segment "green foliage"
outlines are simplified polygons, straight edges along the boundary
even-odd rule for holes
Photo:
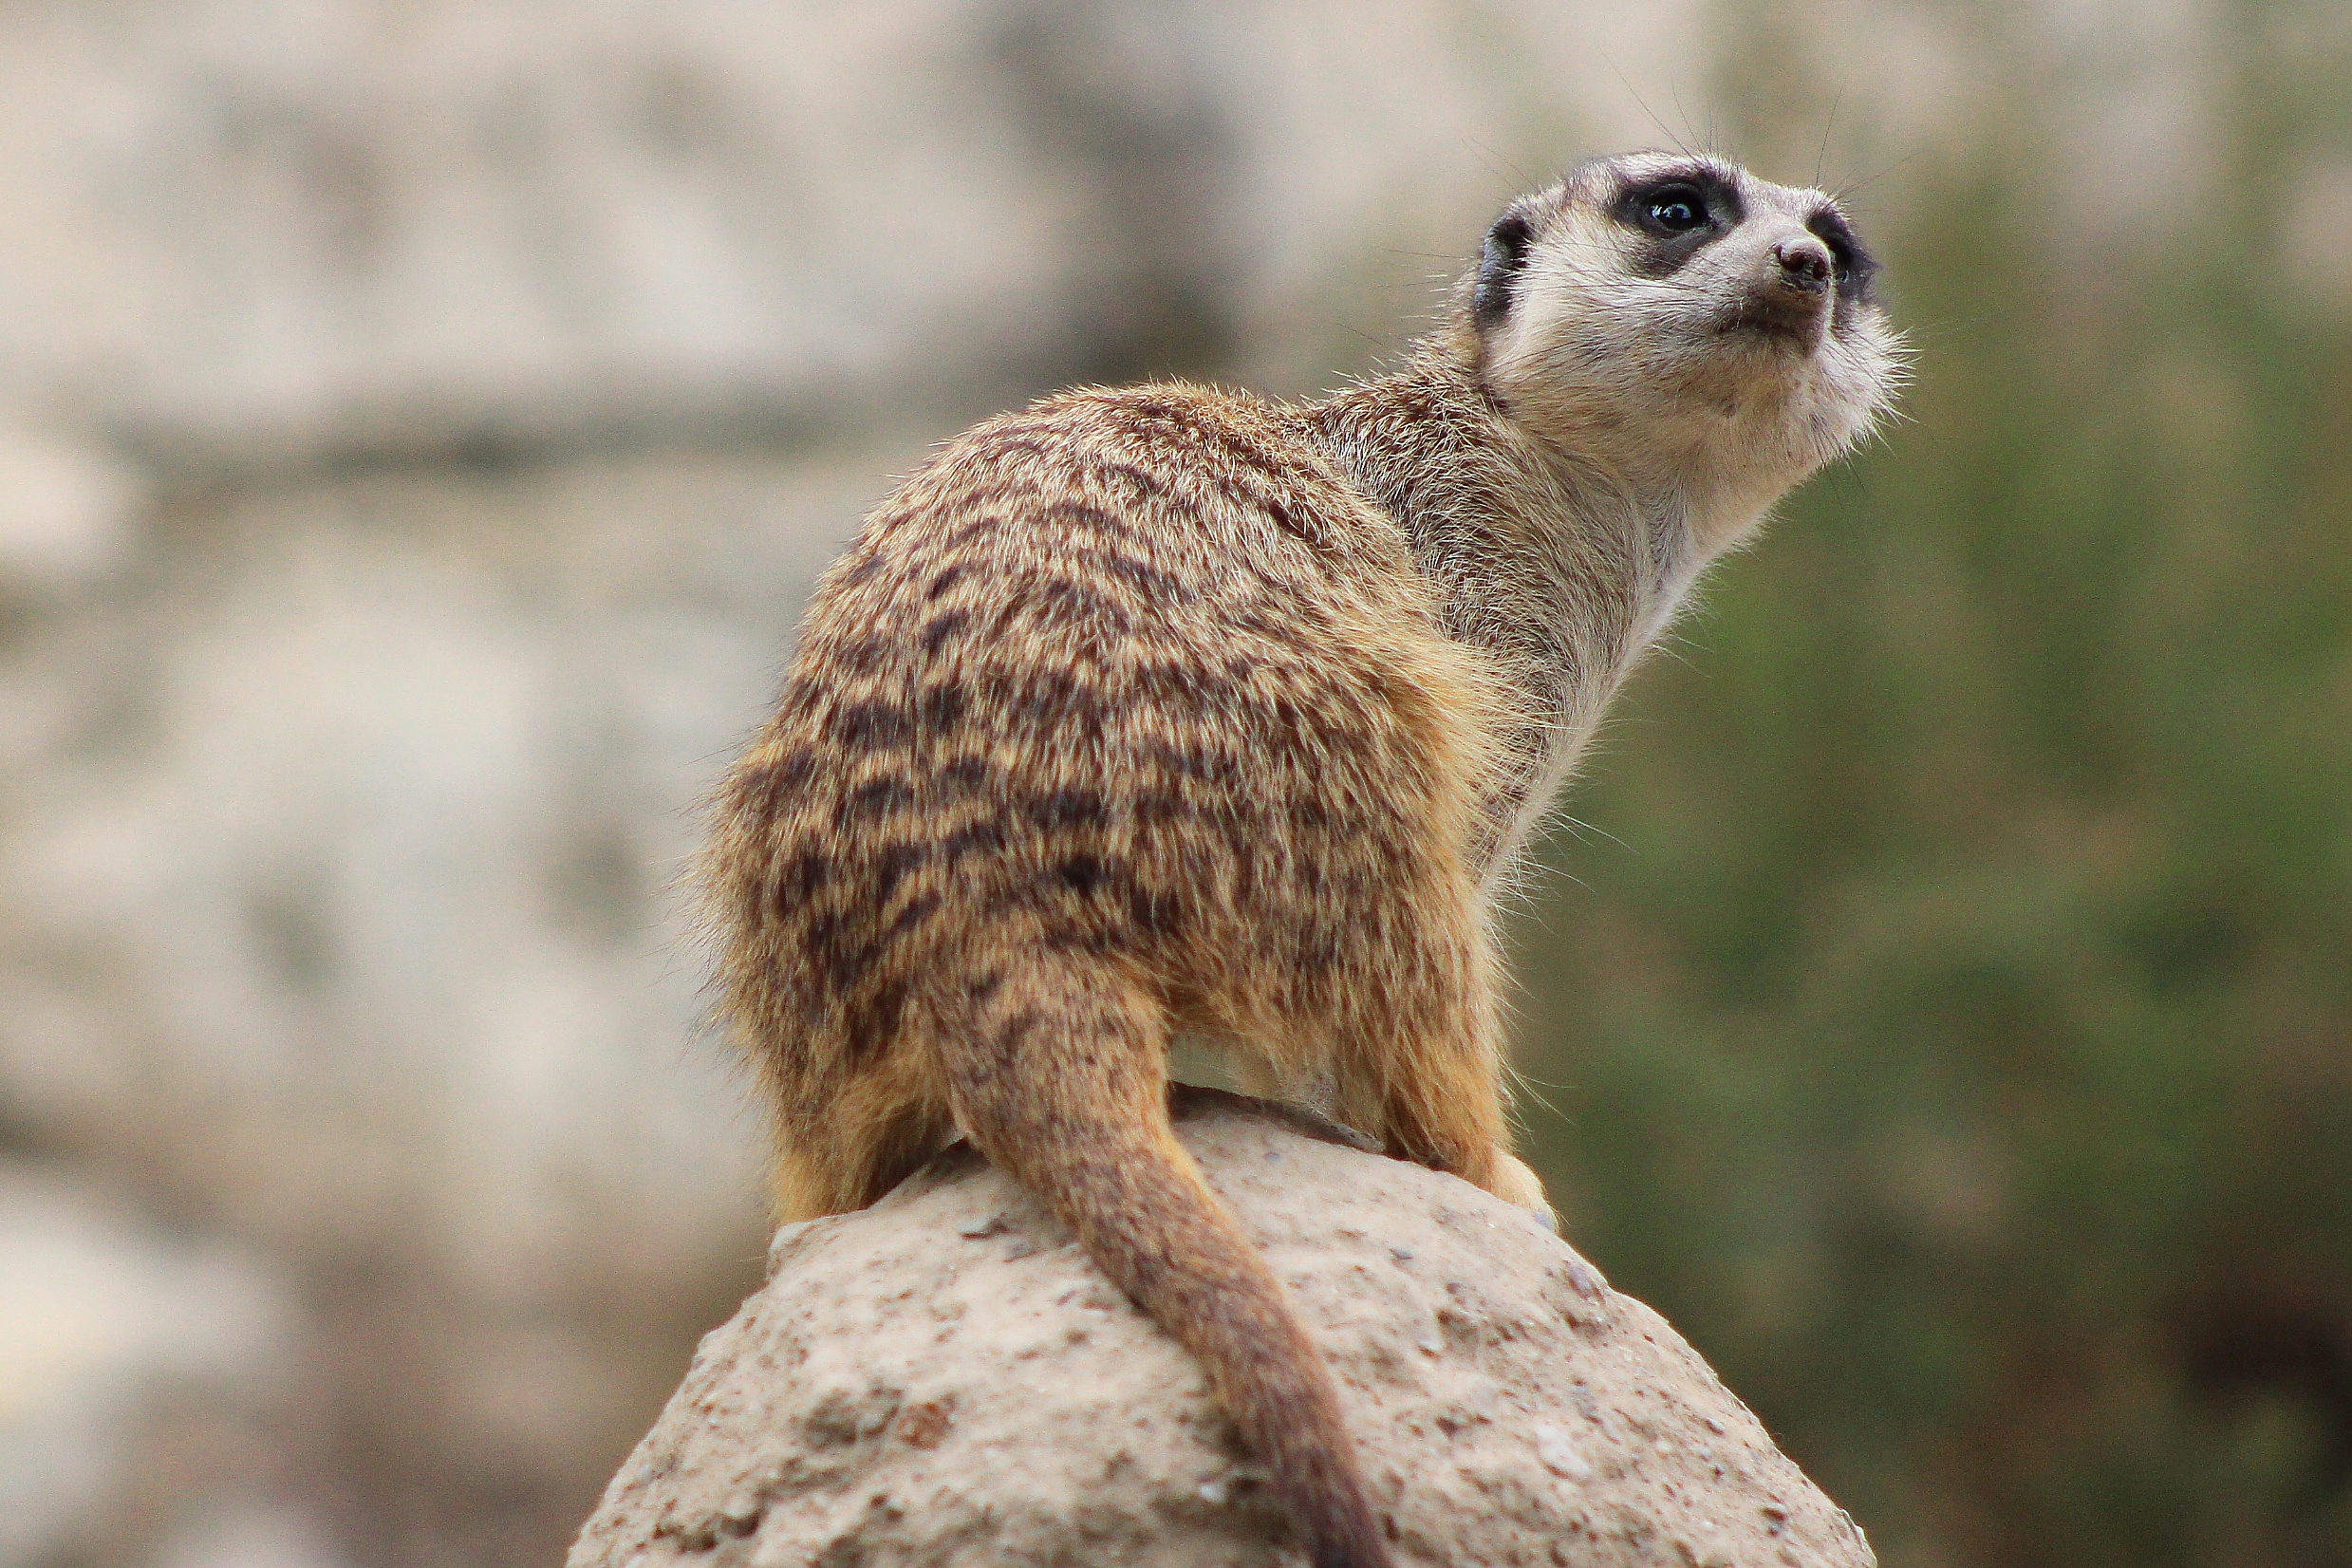
[[[1570,810],[1598,830],[1554,846],[1566,876],[1523,933],[1522,1065],[1559,1115],[1527,1114],[1575,1238],[1620,1284],[1665,1309],[1873,1534],[1889,1564],[2352,1564],[2352,308],[2283,285],[2276,252],[2312,166],[2352,167],[2352,60],[2288,29],[2248,28],[2242,53],[2213,65],[2227,134],[2191,211],[2101,249],[2064,232],[2070,147],[2025,117],[1903,170],[1906,219],[1882,246],[1921,351],[1908,424],[1797,499],[1758,551],[1727,564],[1679,648],[1640,679]]]

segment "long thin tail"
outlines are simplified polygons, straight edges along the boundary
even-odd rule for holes
[[[1204,1364],[1213,1390],[1297,1520],[1316,1568],[1391,1568],[1391,1554],[1365,1490],[1330,1372],[1290,1310],[1271,1271],[1170,1130],[1166,1103],[1165,1026],[1150,997],[1106,965],[1054,953],[962,1002],[943,1044],[959,1121],[980,1150],[1045,1201],[1104,1273]]]

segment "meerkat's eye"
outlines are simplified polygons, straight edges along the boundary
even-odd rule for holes
[[[1688,233],[1707,225],[1710,220],[1705,196],[1693,186],[1678,184],[1663,187],[1649,194],[1644,200],[1642,212],[1649,224],[1671,234]]]

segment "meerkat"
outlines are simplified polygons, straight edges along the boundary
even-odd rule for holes
[[[948,443],[877,506],[812,595],[775,712],[717,792],[700,878],[718,944],[720,1009],[759,1076],[775,1129],[775,1205],[784,1221],[858,1209],[884,1194],[959,1133],[1046,1203],[1107,1276],[1204,1366],[1214,1393],[1270,1473],[1316,1568],[1386,1568],[1392,1557],[1344,1426],[1335,1382],[1266,1265],[1170,1131],[1167,1052],[1179,1034],[1223,1048],[1250,1088],[1316,1091],[1327,1112],[1387,1150],[1540,1210],[1542,1187],[1508,1147],[1491,897],[1623,679],[1708,563],[1751,532],[1781,495],[1873,428],[1899,382],[1897,340],[1873,296],[1874,262],[1829,195],[1768,183],[1712,157],[1642,153],[1588,161],[1496,218],[1442,324],[1394,372],[1302,405],[1182,383],[1067,392],[982,423]]]

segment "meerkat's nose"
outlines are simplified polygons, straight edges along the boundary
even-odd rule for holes
[[[1826,244],[1814,234],[1790,224],[1776,233],[1759,237],[1769,241],[1769,260],[1751,252],[1749,285],[1735,315],[1739,325],[1807,349],[1818,342],[1832,313],[1834,261]]]
[[[1825,245],[1816,238],[1808,236],[1779,241],[1772,250],[1781,269],[1780,284],[1805,292],[1818,292],[1826,289],[1833,271],[1832,259]]]

